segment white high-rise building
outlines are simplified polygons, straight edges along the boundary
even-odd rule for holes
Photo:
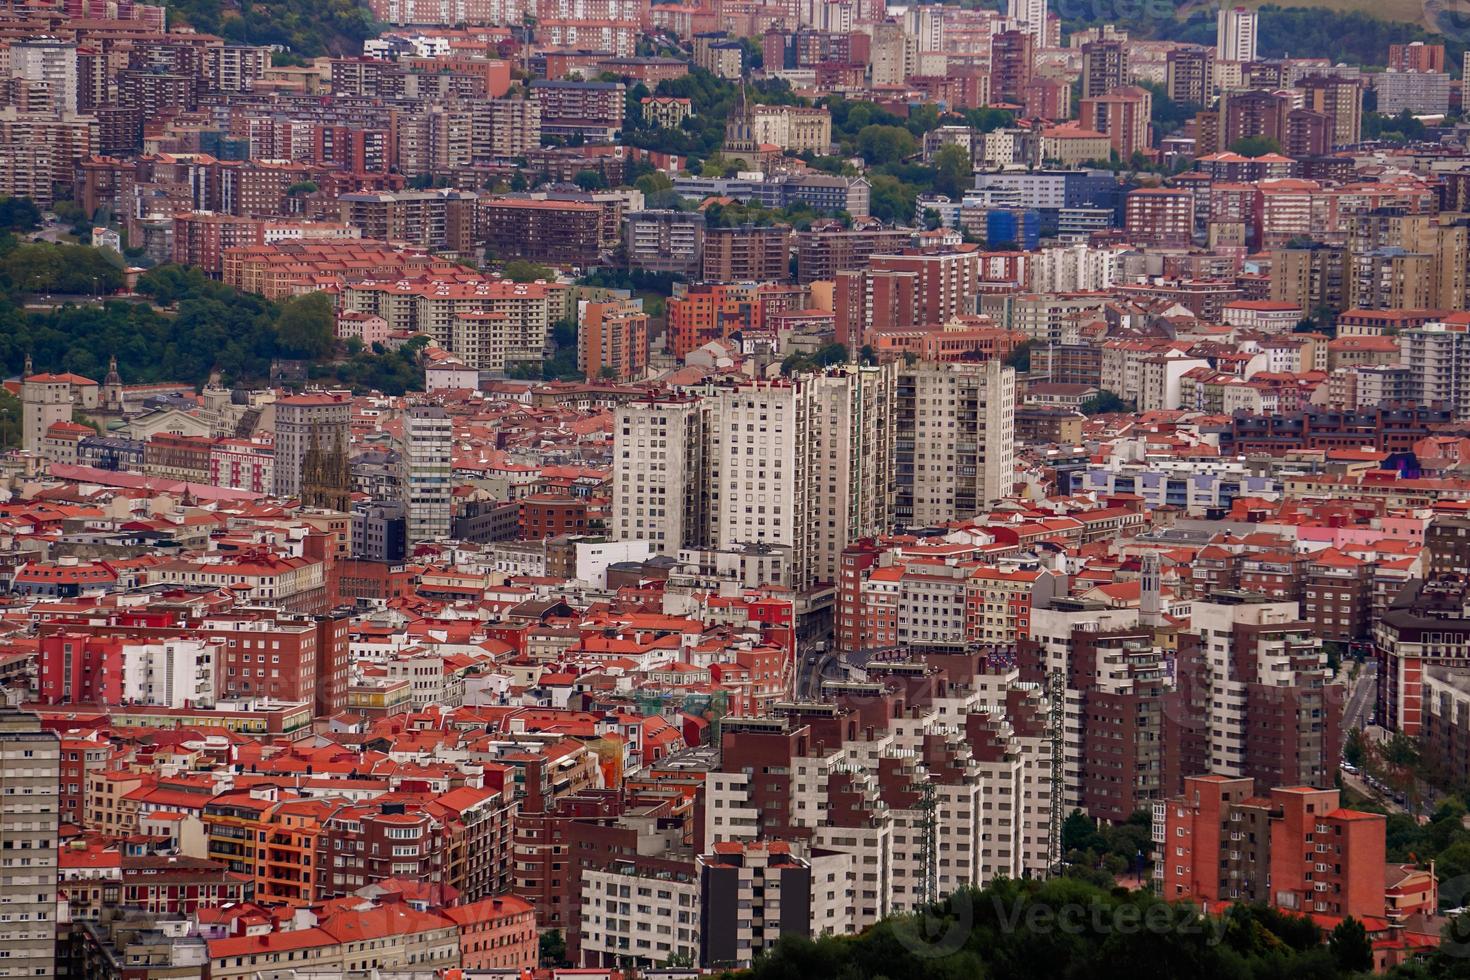
[[[706,542],[704,499],[709,488],[703,481],[706,404],[701,398],[684,397],[628,403],[618,407],[614,412],[613,495],[609,525],[615,540],[647,540],[656,554],[675,557],[685,545],[703,546]]]
[[[997,500],[1011,493],[1014,476],[1014,428],[1015,370],[995,360],[982,363],[923,363],[900,369],[897,385],[893,449],[895,464],[894,521],[903,526],[920,527],[973,517]]]
[[[887,530],[891,466],[887,425],[891,415],[893,367],[876,368],[843,367],[821,374],[770,382],[755,382],[715,393],[709,427],[710,545],[722,552],[760,544],[791,548],[794,581],[802,590],[817,582],[835,582],[840,552],[854,539]]]
[[[9,51],[10,77],[45,87],[53,112],[60,114],[75,114],[78,107],[77,78],[77,44],[50,37],[38,37],[12,42]]]
[[[1126,247],[1097,247],[1078,244],[1040,249],[1030,255],[1031,291],[1036,294],[1068,292],[1105,292],[1122,279],[1122,256],[1130,250]]]
[[[30,714],[7,709],[0,711],[0,809],[0,839],[5,843],[5,873],[0,878],[0,907],[5,910],[0,922],[0,942],[7,954],[0,961],[0,978],[52,978],[56,976],[56,942],[60,765],[60,743],[55,733],[41,728],[38,718]]]
[[[1217,13],[1217,60],[1228,62],[1251,62],[1256,60],[1258,33],[1258,12],[1242,7],[1222,7]]]
[[[1470,335],[1463,324],[1429,323],[1400,333],[1400,363],[1408,369],[1411,398],[1419,404],[1442,404],[1452,409],[1458,419],[1470,419]]]
[[[1008,0],[1007,14],[1009,19],[1015,22],[1022,32],[1033,37],[1037,48],[1043,47],[1047,13],[1047,0]]]
[[[886,531],[891,511],[891,428],[895,367],[841,366],[822,373],[717,389],[698,399],[637,403],[621,406],[615,416],[612,529],[618,540],[649,540],[660,554],[677,555],[683,548],[732,553],[766,546],[790,555],[791,581],[799,589],[835,580],[841,551],[855,539]]]
[[[937,5],[911,5],[905,12],[903,21],[905,33],[914,37],[919,52],[937,52],[943,50],[943,28],[945,6]]]
[[[404,419],[402,462],[402,489],[407,521],[406,534],[408,544],[448,537],[452,518],[452,482],[451,478],[453,433],[452,419],[438,406],[417,406],[410,409]]]
[[[123,684],[124,698],[129,702],[173,708],[207,708],[214,704],[217,643],[181,638],[163,642],[130,644],[125,649]]]

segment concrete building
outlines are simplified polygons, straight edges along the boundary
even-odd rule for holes
[[[625,218],[625,247],[629,267],[654,272],[669,272],[692,276],[700,275],[706,229],[704,214],[697,212],[662,210],[648,210],[628,213]]]
[[[1150,801],[1177,791],[1185,767],[1187,742],[1180,729],[1179,695],[1168,677],[1168,647],[1193,639],[1162,628],[1163,618],[1138,608],[1109,608],[1102,602],[1058,597],[1031,610],[1029,635],[1018,642],[1018,662],[1023,678],[1043,684],[1054,671],[1066,679],[1065,778],[1066,806],[1080,808],[1090,817],[1121,822]],[[1160,612],[1159,580],[1154,575],[1152,613]]]
[[[788,278],[790,269],[791,227],[784,225],[761,226],[747,224],[739,226],[707,228],[704,235],[702,279],[714,282],[738,282],[780,280]]]
[[[757,105],[751,108],[750,116],[754,139],[759,143],[778,146],[785,151],[798,154],[805,151],[820,155],[828,153],[832,145],[831,114],[827,109],[795,106]]]
[[[1246,63],[1256,61],[1259,19],[1257,11],[1240,6],[1230,7],[1222,6],[1217,13],[1217,34],[1216,57],[1223,62]]]
[[[1329,786],[1335,778],[1341,749],[1340,716],[1343,699],[1326,689],[1329,669],[1311,623],[1302,620],[1297,601],[1271,601],[1259,595],[1234,591],[1213,593],[1193,604],[1191,630],[1199,634],[1199,655],[1195,663],[1182,657],[1178,670],[1186,710],[1197,719],[1209,719],[1202,746],[1208,770],[1230,776],[1250,776],[1271,785]]]
[[[983,363],[917,364],[900,369],[894,403],[894,521],[902,526],[921,527],[972,517],[1012,491],[1015,394],[1015,371],[997,360]]]
[[[818,374],[716,389],[697,401],[633,402],[618,409],[614,424],[613,527],[617,540],[649,540],[659,554],[675,554],[682,548],[735,552],[752,546],[790,550],[793,582],[800,591],[820,582],[834,582],[842,550],[856,539],[883,532],[889,519],[891,496],[891,420],[895,367],[837,367]]]
[[[453,437],[453,423],[444,410],[435,406],[416,406],[409,409],[403,419],[403,435],[400,463],[402,467],[401,483],[406,511],[406,534],[409,548],[418,542],[448,537],[451,523],[453,482],[451,476]]]
[[[1200,106],[1208,105],[1212,101],[1214,85],[1213,70],[1214,52],[1207,48],[1199,47],[1182,47],[1169,50],[1166,56],[1166,72],[1165,81],[1168,97],[1175,102]]]
[[[1132,80],[1129,67],[1128,42],[1121,39],[1109,38],[1083,44],[1081,48],[1082,62],[1082,82],[1081,99],[1086,100],[1104,95],[1115,89],[1128,85]]]
[[[1213,773],[1186,778],[1183,794],[1154,804],[1155,879],[1160,882],[1163,899],[1197,902],[1211,912],[1230,904],[1260,902],[1297,914],[1382,919],[1388,912],[1386,889],[1385,816],[1341,808],[1338,790],[1295,786],[1271,788],[1267,795],[1258,795],[1256,780]]]
[[[6,874],[0,878],[0,906],[7,910],[0,934],[7,956],[0,963],[0,977],[51,978],[57,976],[57,950],[56,943],[61,744],[55,733],[43,729],[35,715],[0,708],[0,794],[6,802],[0,808],[0,839],[7,845]]]
[[[642,310],[642,300],[622,300],[598,303],[579,301],[577,346],[578,368],[589,381],[607,379],[623,382],[640,379],[648,367],[649,345],[649,315]]]
[[[344,462],[348,449],[351,414],[351,399],[346,395],[319,392],[285,397],[275,402],[275,458],[273,471],[274,495],[283,499],[301,495],[308,480],[304,480],[309,455],[324,456],[340,453]]]
[[[1018,24],[1021,31],[1032,37],[1037,47],[1044,47],[1047,18],[1047,0],[1008,0],[1007,13],[1008,19]]]
[[[1446,72],[1402,70],[1391,69],[1378,75],[1374,79],[1378,96],[1377,111],[1386,115],[1397,115],[1404,111],[1417,115],[1443,114],[1448,111],[1452,84],[1450,75]]]
[[[31,373],[28,357],[21,381],[22,419],[22,449],[26,452],[41,454],[45,446],[48,431],[56,424],[70,421],[74,411],[97,407],[99,388],[95,381],[72,374]]]
[[[1422,405],[1440,404],[1451,409],[1457,419],[1470,419],[1470,336],[1464,323],[1435,322],[1401,332],[1399,336],[1401,363],[1409,370],[1411,398]]]
[[[1191,242],[1194,222],[1194,203],[1192,193],[1188,190],[1165,188],[1137,188],[1127,195],[1125,209],[1125,227],[1131,241],[1154,245],[1186,246]]]
[[[609,523],[614,540],[647,540],[657,554],[674,557],[687,545],[703,546],[708,536],[708,499],[710,488],[700,483],[704,470],[707,409],[702,399],[692,397],[630,402],[615,408],[613,424],[613,495]]]
[[[699,961],[703,966],[748,969],[756,957],[773,947],[783,935],[813,936],[815,924],[824,922],[823,909],[846,912],[847,906],[823,900],[829,891],[814,872],[813,863],[794,855],[790,844],[782,841],[729,842],[715,844],[711,853],[698,857],[701,924]],[[819,852],[832,859],[834,854]]]
[[[77,44],[54,37],[34,37],[11,42],[8,53],[10,77],[30,87],[28,98],[34,96],[42,105],[49,105],[51,112],[61,115],[77,113],[78,107],[78,69]],[[31,107],[34,112],[37,107],[32,101]]]

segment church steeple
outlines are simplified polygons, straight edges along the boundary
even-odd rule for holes
[[[121,413],[123,409],[123,383],[117,368],[117,361],[114,354],[109,360],[109,367],[100,390],[101,408],[106,411]]]
[[[32,356],[28,353],[25,357],[23,369],[21,377],[23,380],[33,374]]]

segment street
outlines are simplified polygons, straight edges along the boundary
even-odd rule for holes
[[[1353,684],[1342,714],[1341,730],[1345,733],[1355,728],[1361,730],[1365,728],[1376,699],[1378,680],[1377,675],[1378,665],[1376,661],[1368,661]]]

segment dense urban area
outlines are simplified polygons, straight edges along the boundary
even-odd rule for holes
[[[1470,978],[1470,16],[1454,0],[1303,0],[1249,8],[1195,0],[782,0],[0,0],[0,978],[95,980],[801,980]]]

